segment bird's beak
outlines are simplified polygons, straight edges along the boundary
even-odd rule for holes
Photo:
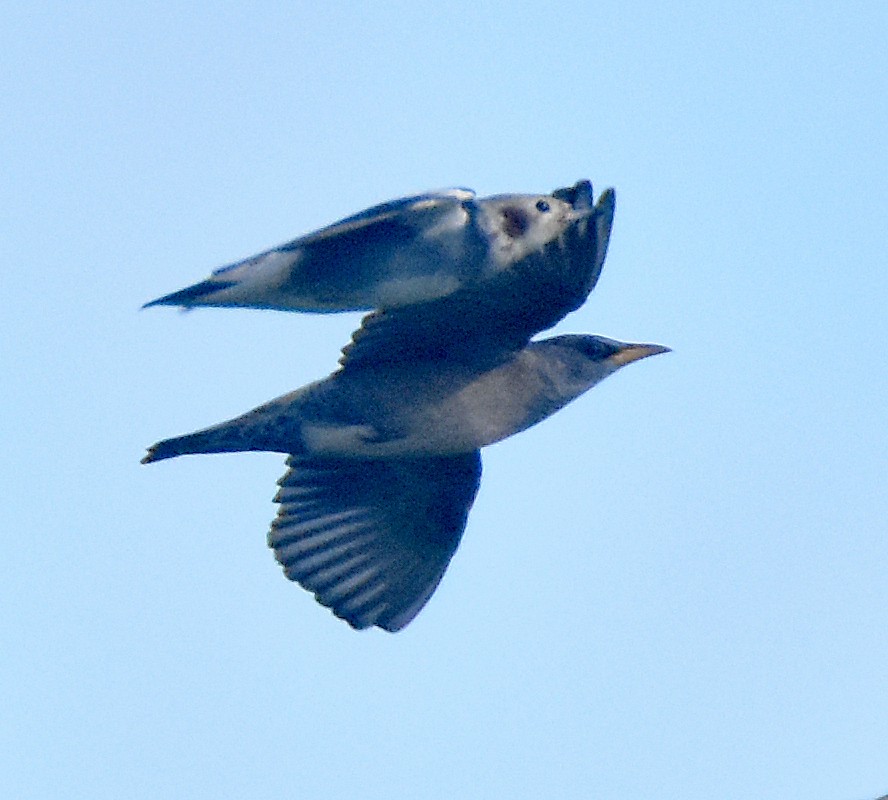
[[[665,346],[653,344],[633,344],[626,346],[616,353],[609,357],[609,360],[614,367],[620,367],[638,360],[651,356],[663,353],[671,352],[671,348]]]

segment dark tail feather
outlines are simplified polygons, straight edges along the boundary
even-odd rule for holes
[[[193,433],[160,441],[149,447],[147,455],[140,462],[146,464],[188,454],[206,454],[228,452],[237,452],[264,449],[262,440],[254,440],[250,435],[250,430],[224,424]]]
[[[297,434],[293,432],[284,437],[276,434],[275,425],[266,425],[261,417],[257,418],[251,413],[242,417],[189,434],[160,441],[151,446],[141,463],[146,464],[182,455],[256,451],[290,453],[301,453],[303,448]]]
[[[236,281],[229,281],[209,279],[192,286],[164,296],[144,304],[142,308],[162,305],[187,307],[201,304],[201,299],[216,292],[236,285]]]
[[[191,434],[185,436],[162,440],[149,447],[146,456],[141,460],[141,464],[147,464],[186,454],[207,453],[205,437],[198,434]]]

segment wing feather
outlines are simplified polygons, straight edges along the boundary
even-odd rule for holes
[[[607,189],[589,215],[579,217],[557,238],[510,267],[482,280],[471,281],[446,297],[399,308],[377,311],[365,316],[350,343],[343,348],[340,364],[345,370],[422,360],[445,360],[467,364],[480,369],[490,368],[525,346],[535,334],[554,325],[570,312],[581,306],[598,281],[605,259],[615,206],[614,191]],[[582,208],[586,202],[578,187],[573,187],[575,202]]]
[[[433,594],[459,542],[480,481],[481,464],[479,451],[455,456],[375,460],[313,459],[291,456],[275,500],[282,505],[267,538],[287,576],[315,594],[316,599],[355,628],[375,626],[397,632],[411,621]]]

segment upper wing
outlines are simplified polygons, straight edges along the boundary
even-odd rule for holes
[[[465,188],[451,188],[431,191],[382,203],[320,229],[279,248],[284,249],[297,244],[304,245],[325,241],[332,237],[347,236],[356,232],[363,233],[376,226],[391,223],[413,226],[411,219],[419,215],[433,215],[444,211],[448,211],[464,202],[475,198],[475,192]],[[223,267],[215,272],[225,271]]]
[[[491,366],[527,344],[533,335],[555,324],[582,304],[596,284],[605,260],[615,206],[615,194],[611,188],[603,192],[596,205],[571,223],[561,236],[511,266],[484,279],[472,281],[446,297],[406,307],[379,311],[366,316],[343,352],[340,362],[347,369],[411,360],[448,360],[483,367]],[[591,190],[586,181],[574,187],[557,191],[581,207]]]
[[[315,594],[316,599],[355,628],[375,626],[394,632],[406,626],[424,606],[439,583],[460,540],[480,481],[481,467],[480,451],[447,457],[370,460],[309,459],[291,456],[287,463],[290,468],[279,483],[281,488],[274,500],[282,505],[267,538],[287,576]]]
[[[203,306],[223,306],[315,311],[355,310],[377,307],[379,285],[392,277],[389,273],[397,253],[422,241],[422,236],[438,226],[458,228],[463,215],[460,205],[476,197],[471,190],[455,188],[424,193],[380,204],[324,228],[243,260],[218,268],[206,280],[149,302],[144,306],[169,305],[186,307]],[[412,263],[422,267],[422,258],[415,258]],[[421,244],[417,256],[423,254]]]

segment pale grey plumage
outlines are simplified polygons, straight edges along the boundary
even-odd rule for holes
[[[589,182],[581,180],[575,186],[557,190],[549,195],[515,194],[478,198],[468,189],[452,189],[427,193],[381,204],[303,237],[215,271],[207,280],[149,302],[145,306],[170,305],[185,307],[206,306],[246,307],[321,312],[392,308],[445,296],[465,285],[494,275],[560,236],[571,223],[581,217],[596,216],[604,249],[613,215],[612,193],[606,192],[595,208]]]
[[[356,628],[375,625],[394,632],[408,623],[433,593],[459,541],[480,479],[480,449],[540,422],[627,363],[668,350],[662,346],[625,344],[597,336],[558,336],[530,344],[493,368],[480,370],[455,362],[421,362],[344,368],[325,379],[272,401],[240,417],[195,433],[156,443],[144,459],[144,464],[185,454],[248,451],[272,451],[292,454],[276,500],[283,506],[268,538],[287,575],[315,593],[317,599]]]
[[[476,201],[457,190],[388,203],[317,233],[319,242],[345,247],[331,273],[321,278],[320,259],[311,303],[293,302],[293,294],[268,292],[269,254],[263,254],[241,277],[224,304],[331,310],[356,304],[380,309],[366,316],[343,352],[338,372],[222,424],[153,445],[143,464],[185,454],[261,450],[288,453],[288,469],[275,500],[282,505],[268,539],[286,573],[352,626],[399,630],[412,620],[435,590],[461,537],[481,476],[480,448],[515,434],[547,417],[628,362],[668,350],[658,345],[630,345],[595,336],[561,336],[531,343],[531,338],[583,304],[598,279],[606,255],[614,211],[614,191],[606,190],[595,206],[588,180],[545,196],[548,212],[536,207],[540,196],[515,195]],[[221,297],[215,278],[159,300],[155,304],[215,304]],[[444,264],[452,282],[425,282],[417,295],[415,277],[430,274],[420,254],[436,247],[431,273]],[[553,206],[564,212],[558,224],[547,228],[528,209],[547,215]],[[499,228],[478,250],[472,242],[485,225]],[[351,253],[359,277],[344,275]],[[380,257],[383,239],[395,249]],[[293,244],[303,255],[308,237]],[[473,223],[457,221],[464,212]],[[411,229],[400,238],[393,231]]]
[[[667,351],[662,346],[627,344],[597,336],[565,335],[533,342],[495,367],[480,371],[457,362],[385,364],[357,369],[342,368],[328,377],[264,404],[236,418],[189,435],[162,441],[150,448],[145,463],[185,454],[254,451],[280,452],[305,457],[366,459],[456,455],[491,445],[540,422],[621,367],[641,357]]]

